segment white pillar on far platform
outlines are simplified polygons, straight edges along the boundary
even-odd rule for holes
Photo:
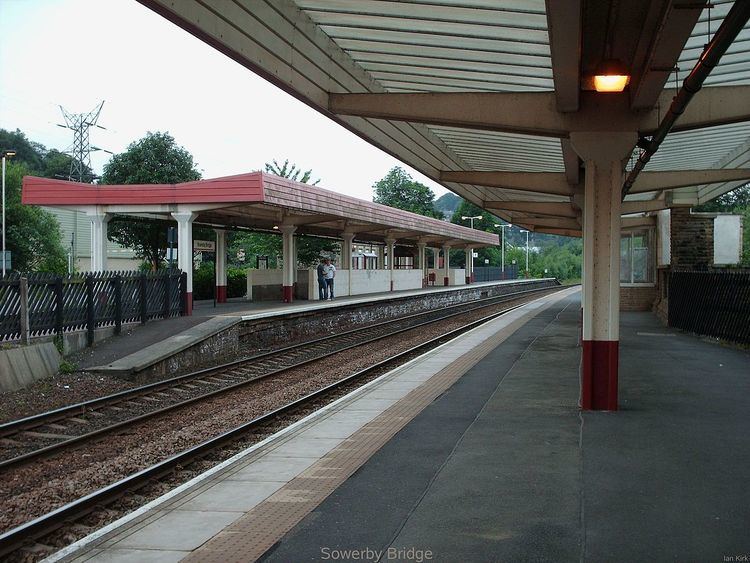
[[[385,241],[387,246],[388,264],[388,269],[390,272],[390,291],[393,291],[394,285],[394,278],[393,271],[395,268],[395,247],[396,239],[392,238],[386,238]]]
[[[293,225],[282,225],[278,228],[282,234],[283,239],[282,244],[282,259],[283,263],[282,282],[282,294],[284,302],[289,303],[293,302],[294,279],[297,259],[295,249],[294,234],[298,228]]]
[[[418,251],[418,255],[419,267],[422,269],[423,287],[427,287],[428,270],[426,260],[426,243],[422,242],[417,243]]]
[[[450,283],[450,255],[451,245],[443,245],[442,247],[444,263],[443,264],[444,282],[444,286],[448,286]]]
[[[178,268],[182,271],[186,273],[186,292],[185,315],[191,315],[193,307],[193,245],[192,234],[193,222],[198,214],[191,212],[174,212],[170,214],[178,222]]]
[[[473,247],[465,247],[465,278],[466,284],[471,284],[473,280]]]
[[[107,270],[107,225],[112,216],[102,212],[95,211],[86,213],[90,221],[91,231],[90,250],[91,248],[90,271],[95,272],[102,272]]]
[[[217,303],[225,303],[227,300],[227,281],[226,258],[227,254],[226,245],[226,230],[220,229],[215,229],[216,237],[215,261],[216,281],[215,295]]]

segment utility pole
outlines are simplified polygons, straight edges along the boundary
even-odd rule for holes
[[[70,113],[61,106],[60,107],[65,123],[57,126],[73,130],[73,143],[65,152],[72,157],[68,179],[88,183],[93,180],[90,152],[104,150],[90,145],[89,129],[92,127],[105,128],[96,124],[105,101],[103,101],[89,113],[76,114]]]

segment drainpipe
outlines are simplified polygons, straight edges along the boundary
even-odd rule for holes
[[[737,1],[732,7],[714,36],[706,46],[697,64],[684,81],[682,87],[673,100],[668,111],[650,141],[644,146],[639,142],[644,149],[624,183],[622,190],[622,199],[626,196],[634,183],[638,175],[644,168],[688,105],[692,98],[701,88],[704,82],[729,47],[750,18],[750,1]]]

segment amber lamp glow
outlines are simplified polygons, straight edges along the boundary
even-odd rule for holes
[[[594,79],[594,87],[597,92],[622,92],[631,79],[627,69],[619,60],[611,59],[602,61],[596,68]]]

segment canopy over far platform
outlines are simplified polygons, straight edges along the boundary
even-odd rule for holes
[[[23,181],[23,203],[80,210],[89,214],[163,215],[168,219],[172,213],[188,212],[197,214],[193,222],[221,228],[246,228],[271,231],[285,225],[296,227],[295,233],[340,238],[343,233],[353,234],[357,241],[382,243],[388,239],[395,239],[401,244],[426,243],[433,246],[476,247],[499,245],[498,235],[477,230],[341,194],[323,188],[295,182],[260,171],[233,176],[175,184],[145,185],[95,185],[28,176]]]

